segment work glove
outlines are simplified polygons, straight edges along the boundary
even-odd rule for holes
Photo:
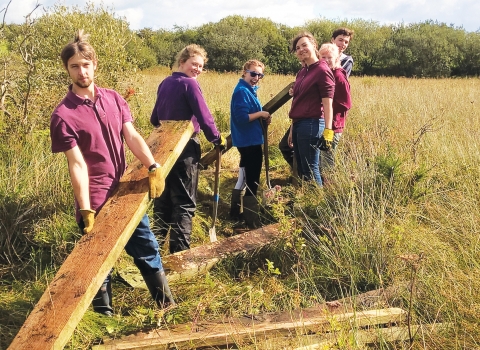
[[[220,138],[215,142],[214,141],[214,145],[219,147],[222,151],[226,149],[227,145],[227,141],[225,137],[221,135],[220,134]]]
[[[94,225],[96,211],[95,211],[91,209],[79,209],[80,213],[83,219],[83,222],[85,226],[83,230],[84,233],[86,234],[90,233],[93,229],[93,225]]]
[[[334,137],[334,131],[331,129],[329,129],[325,128],[323,133],[319,141],[319,146],[320,150],[327,151],[329,151],[331,149]]]
[[[154,199],[159,197],[163,192],[165,188],[165,178],[162,171],[160,164],[156,163],[149,167],[149,193],[150,199]]]

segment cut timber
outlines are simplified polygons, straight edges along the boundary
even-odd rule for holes
[[[161,258],[169,282],[182,278],[190,278],[206,272],[222,259],[257,249],[269,244],[280,238],[282,234],[279,230],[281,224],[273,224],[254,230],[218,241],[200,246],[170,255]],[[120,276],[133,287],[138,288],[146,288],[142,278],[137,269],[131,267],[127,269],[119,271]]]
[[[93,350],[146,349],[188,349],[200,347],[208,347],[250,344],[270,338],[290,336],[298,337],[306,334],[332,332],[342,329],[348,329],[381,325],[401,322],[405,315],[405,310],[394,308],[344,313],[330,313],[324,306],[306,313],[302,311],[289,313],[284,313],[269,319],[268,315],[259,321],[256,317],[246,317],[239,319],[227,319],[217,323],[196,323],[179,325],[166,330],[156,330],[126,337],[122,340],[109,341],[105,340],[104,345],[94,346]]]
[[[134,230],[146,212],[149,204],[148,185],[148,172],[137,159],[128,168],[114,193],[97,215],[95,225],[91,233],[82,237],[61,267],[13,341],[9,348],[13,350],[28,349],[63,349],[105,278],[124,248]],[[179,121],[177,122],[162,122],[161,127],[153,131],[147,141],[155,159],[163,165],[161,170],[166,177],[194,132],[191,121]]]
[[[361,329],[357,329],[344,332],[335,332],[327,334],[308,336],[304,336],[308,339],[303,339],[303,343],[309,343],[310,345],[295,348],[294,350],[306,350],[329,349],[336,346],[339,339],[344,340],[351,339],[356,346],[365,346],[368,344],[375,344],[387,342],[390,343],[409,340],[409,332],[407,326],[393,326],[393,327]],[[449,324],[437,323],[438,324],[411,325],[411,331],[414,338],[418,337],[418,335],[433,334],[446,331],[449,327]]]
[[[293,86],[294,82],[290,83],[275,96],[266,104],[262,108],[263,111],[268,111],[271,115],[281,107],[288,101],[293,97],[289,93],[289,89]],[[216,157],[216,153],[215,148],[211,150],[200,159],[200,165],[204,168],[206,168],[215,161]],[[226,137],[227,142],[227,146],[224,152],[228,151],[232,146],[231,134]]]

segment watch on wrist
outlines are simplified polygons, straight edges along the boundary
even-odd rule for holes
[[[151,172],[158,168],[159,168],[162,166],[158,163],[157,162],[153,163],[153,164],[149,166],[148,171]]]

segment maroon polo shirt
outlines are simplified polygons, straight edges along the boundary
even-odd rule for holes
[[[318,119],[323,118],[323,111],[322,98],[333,98],[335,89],[335,80],[332,72],[325,61],[321,60],[308,66],[303,67],[297,74],[294,86],[293,99],[291,109],[288,116],[295,122],[295,120],[306,118],[314,118]]]
[[[333,129],[335,133],[342,133],[345,126],[346,116],[347,118],[347,112],[352,106],[349,80],[348,82],[346,71],[342,68],[338,68],[334,70],[335,84],[335,91],[333,99]]]
[[[55,109],[51,117],[50,131],[52,144],[51,148],[53,153],[64,152],[78,146],[88,167],[91,209],[99,210],[110,196],[118,183],[126,168],[126,164],[122,130],[123,124],[133,119],[127,103],[117,92],[95,86],[95,90],[97,98],[95,102],[79,96],[72,92],[70,87],[66,96]],[[77,200],[75,200],[77,221],[81,218]]]

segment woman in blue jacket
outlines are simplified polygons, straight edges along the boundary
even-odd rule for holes
[[[238,150],[240,154],[239,176],[235,187],[232,192],[231,213],[231,218],[238,219],[243,210],[243,218],[249,228],[258,228],[260,225],[258,214],[258,204],[256,196],[261,171],[263,155],[262,150],[262,146],[264,141],[263,136],[262,122],[270,123],[271,119],[270,114],[266,111],[262,111],[262,107],[257,96],[258,83],[264,76],[264,64],[257,60],[249,60],[244,64],[242,76],[234,90],[231,102],[231,119],[230,119],[232,143]]]

